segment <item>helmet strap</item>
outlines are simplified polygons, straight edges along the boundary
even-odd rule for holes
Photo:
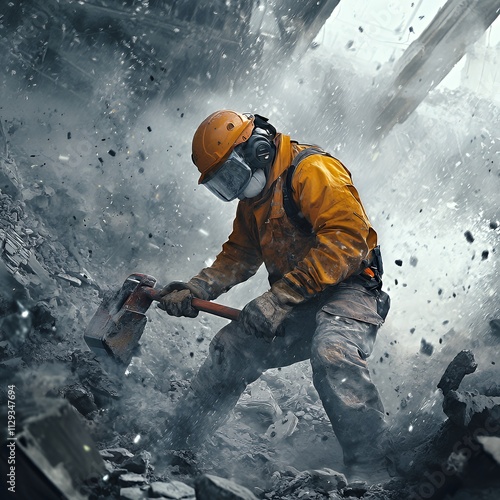
[[[275,127],[269,123],[268,118],[265,117],[261,115],[255,114],[254,117],[254,122],[255,128],[263,129],[267,132],[269,136],[271,141],[276,137],[277,131]]]

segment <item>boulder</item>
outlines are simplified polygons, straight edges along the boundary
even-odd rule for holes
[[[206,474],[197,478],[195,482],[196,500],[257,500],[257,497],[249,490],[230,480],[211,475]]]

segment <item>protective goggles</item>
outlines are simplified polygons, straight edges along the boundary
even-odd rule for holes
[[[234,149],[225,162],[214,172],[209,175],[202,183],[215,195],[222,200],[228,202],[238,198],[243,192],[249,183],[252,177],[252,170],[245,162],[242,156]]]

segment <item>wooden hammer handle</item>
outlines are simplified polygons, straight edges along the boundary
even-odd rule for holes
[[[192,306],[197,310],[213,314],[227,319],[234,320],[238,320],[239,315],[241,311],[237,309],[213,302],[197,298],[192,298]]]
[[[227,319],[233,320],[237,320],[241,311],[237,309],[213,302],[197,298],[192,298],[192,305],[194,309],[205,312]],[[142,287],[143,291],[153,300],[157,301],[161,301],[160,291],[161,290],[149,287]]]

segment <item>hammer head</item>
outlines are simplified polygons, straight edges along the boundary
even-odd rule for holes
[[[118,363],[128,365],[136,351],[147,321],[145,314],[152,302],[150,294],[146,293],[148,288],[154,288],[156,281],[154,277],[143,274],[132,274],[125,281],[120,290],[106,294],[101,304],[88,325],[84,335],[84,339],[91,350],[99,354],[105,354],[112,357]]]

